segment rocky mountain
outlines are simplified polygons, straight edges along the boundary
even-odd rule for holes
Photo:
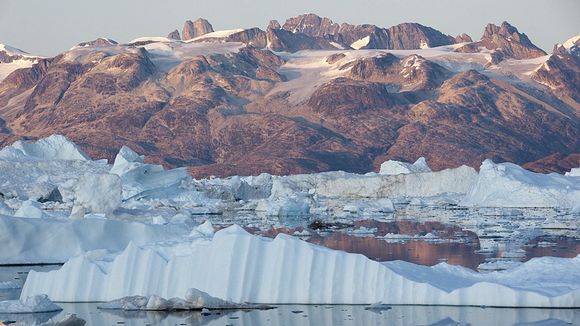
[[[200,18],[192,22],[188,20],[184,24],[182,32],[182,40],[190,40],[195,38],[215,31],[212,26],[206,19]]]
[[[176,28],[175,30],[169,33],[167,37],[168,38],[174,40],[181,40],[181,36],[178,30]]]
[[[569,52],[564,51],[560,48],[556,47],[553,53],[546,62],[545,62],[533,72],[532,79],[537,82],[548,87],[562,96],[570,98],[576,103],[580,103],[580,56],[574,55]]]
[[[493,24],[488,24],[485,29],[480,41],[468,44],[457,50],[459,52],[479,52],[479,48],[482,47],[491,51],[491,63],[496,64],[507,58],[520,59],[530,59],[546,55],[546,53],[531,42],[526,34],[519,32],[515,27],[504,21],[500,26]]]
[[[59,132],[72,139],[93,157],[112,159],[122,145],[126,144],[153,162],[172,167],[186,165],[195,176],[271,173],[282,174],[336,170],[363,172],[376,170],[385,159],[414,161],[423,155],[435,170],[465,164],[478,167],[485,158],[518,163],[542,171],[561,171],[580,163],[580,106],[578,96],[578,62],[569,45],[558,48],[551,56],[534,60],[515,60],[508,65],[489,66],[489,52],[481,51],[465,54],[454,52],[453,47],[435,47],[471,39],[464,35],[454,38],[418,24],[403,24],[386,29],[371,25],[337,25],[328,19],[308,15],[290,19],[281,25],[273,20],[266,30],[255,28],[214,32],[208,21],[198,20],[182,37],[196,41],[186,42],[173,38],[142,38],[127,44],[97,41],[87,42],[53,58],[35,58],[32,64],[18,69],[0,62],[0,71],[7,68],[7,75],[0,83],[0,146],[18,139],[33,139]],[[539,55],[521,35],[507,27],[489,28],[489,41],[512,34],[512,47],[502,52],[515,58]],[[369,51],[354,50],[352,44],[359,46]]]

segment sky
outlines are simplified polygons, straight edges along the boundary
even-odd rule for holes
[[[238,0],[234,1],[216,0],[203,1],[181,0],[0,0],[0,43],[7,44],[36,55],[53,56],[81,42],[107,36],[119,42],[126,42],[141,36],[165,36],[174,29],[181,30],[184,20],[202,17],[208,19],[216,30],[252,27],[266,27],[270,19],[276,19],[283,23],[286,18],[310,12],[331,18],[335,22],[357,24],[367,23],[388,27],[404,22],[417,22],[437,29],[446,34],[455,35],[466,32],[475,40],[480,38],[486,24],[492,22],[498,24],[505,20],[527,34],[534,43],[550,53],[555,43],[560,43],[575,35],[580,34],[580,0],[348,0],[295,0],[289,1],[267,0]]]

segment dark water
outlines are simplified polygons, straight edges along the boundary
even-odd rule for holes
[[[13,315],[0,315],[0,320],[19,320],[21,325],[33,325],[45,322],[51,318],[58,321],[70,312],[87,321],[87,325],[101,326],[112,325],[162,325],[166,326],[183,325],[229,325],[236,326],[240,325],[257,326],[265,325],[282,326],[299,326],[306,325],[319,326],[330,325],[467,325],[580,325],[580,310],[536,309],[501,309],[470,307],[397,306],[393,306],[387,310],[367,310],[364,306],[326,305],[283,305],[271,310],[216,312],[191,312],[177,313],[100,311],[95,303],[72,304],[64,303],[60,305],[65,311],[55,314],[42,314],[21,316]]]

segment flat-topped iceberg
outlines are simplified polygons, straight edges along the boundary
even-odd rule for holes
[[[380,302],[387,304],[460,305],[515,307],[580,307],[580,256],[570,259],[544,257],[533,259],[509,271],[481,274],[468,269],[443,263],[429,267],[399,261],[382,263],[371,260],[362,255],[337,251],[307,243],[295,237],[280,234],[274,240],[251,235],[237,225],[216,232],[213,238],[194,241],[187,252],[182,251],[170,257],[163,256],[152,247],[142,248],[132,244],[112,260],[98,262],[89,256],[78,256],[71,259],[59,270],[43,273],[31,272],[23,288],[22,297],[46,292],[55,301],[108,301],[127,296],[152,295],[168,298],[180,296],[186,288],[196,288],[218,298],[239,303],[247,302],[273,304],[369,304]]]

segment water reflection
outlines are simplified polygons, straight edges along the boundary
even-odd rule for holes
[[[271,310],[216,312],[205,313],[197,312],[175,313],[147,312],[121,312],[101,311],[96,308],[97,304],[76,304],[66,303],[61,305],[65,310],[52,318],[56,320],[62,319],[66,314],[73,313],[87,321],[87,325],[159,325],[165,326],[182,325],[231,325],[240,326],[244,325],[259,326],[264,325],[285,326],[312,325],[320,326],[327,325],[455,325],[461,324],[478,325],[516,325],[520,324],[553,325],[580,324],[580,310],[562,309],[503,309],[471,307],[404,306],[392,306],[392,309],[380,311],[366,310],[364,306],[352,306],[338,305],[334,306],[314,305],[283,305]],[[23,316],[15,316],[21,325],[33,325],[46,321],[45,317],[34,320]]]

